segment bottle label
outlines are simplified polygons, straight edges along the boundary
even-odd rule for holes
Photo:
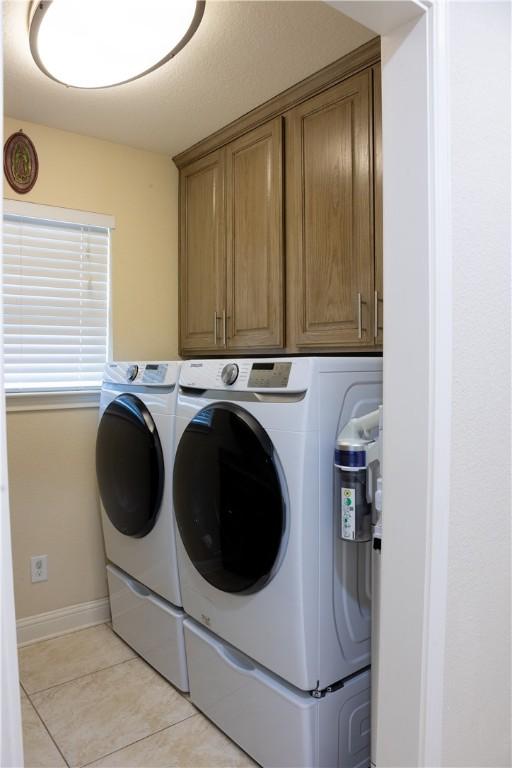
[[[355,523],[355,489],[353,488],[341,487],[341,534],[343,539],[351,540],[355,540],[355,532],[356,528]]]

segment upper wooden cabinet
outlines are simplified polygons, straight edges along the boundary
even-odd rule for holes
[[[382,173],[379,41],[375,39],[217,132],[175,158],[180,174],[180,349],[183,355],[337,352],[380,349],[382,344]]]
[[[374,283],[371,169],[371,72],[367,70],[306,101],[288,113],[286,119],[287,256],[290,339],[298,348],[307,348],[367,345],[373,343],[373,299]]]
[[[221,310],[225,305],[225,237],[224,150],[218,150],[184,168],[180,176],[180,255],[179,268],[180,320],[180,346],[183,351],[215,351],[218,347],[218,342],[223,333]]]
[[[230,349],[282,348],[284,340],[283,231],[282,204],[282,119],[278,118],[246,134],[226,147],[226,199],[227,303],[227,344]]]
[[[282,186],[282,118],[277,118],[183,169],[180,178],[181,233],[180,238],[180,344],[182,352],[221,352],[226,350],[279,349],[284,344]]]

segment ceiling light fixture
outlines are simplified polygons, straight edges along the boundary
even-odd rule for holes
[[[36,64],[51,79],[68,86],[91,89],[109,87],[122,84],[143,76],[164,64],[186,45],[197,29],[203,15],[205,3],[192,0],[42,0],[34,4],[29,33],[30,48]]]

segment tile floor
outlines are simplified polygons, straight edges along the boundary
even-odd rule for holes
[[[19,652],[25,768],[51,768],[87,766],[117,768],[247,768],[257,765],[208,720],[179,692],[132,651],[112,630],[109,625],[104,624],[21,648]]]

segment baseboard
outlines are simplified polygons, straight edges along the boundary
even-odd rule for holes
[[[97,600],[75,605],[33,616],[21,619],[16,622],[18,647],[23,646],[47,639],[106,622],[110,620],[110,609],[108,597]]]

